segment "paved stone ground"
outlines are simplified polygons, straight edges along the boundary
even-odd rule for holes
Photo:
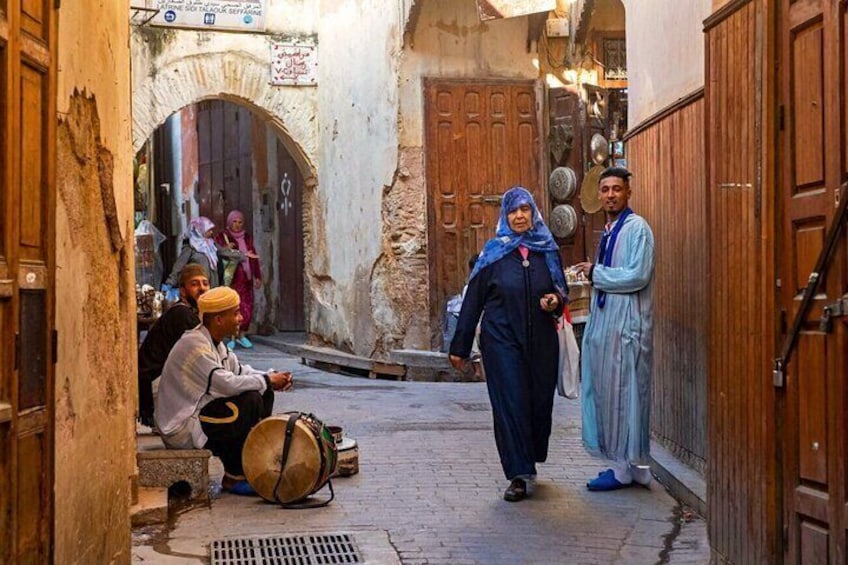
[[[290,370],[296,374],[295,391],[277,394],[276,413],[294,409],[313,413],[327,424],[343,425],[346,435],[358,441],[360,473],[355,476],[335,479],[336,500],[324,509],[285,510],[256,498],[222,494],[209,506],[179,512],[166,527],[134,530],[133,560],[137,563],[209,563],[209,544],[216,539],[266,535],[350,532],[359,543],[373,547],[365,552],[372,563],[435,564],[480,564],[709,563],[709,549],[704,520],[678,505],[656,481],[649,489],[635,488],[609,493],[589,493],[584,482],[603,468],[603,462],[586,454],[579,442],[579,402],[557,398],[548,463],[541,464],[534,496],[520,503],[507,503],[500,498],[507,483],[500,468],[491,428],[491,413],[484,383],[424,383],[377,380],[334,374],[307,367],[269,347],[260,346],[240,358],[257,367]],[[391,551],[379,553],[380,538]]]

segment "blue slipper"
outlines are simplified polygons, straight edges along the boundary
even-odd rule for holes
[[[229,340],[226,344],[227,347],[229,351],[233,351],[235,347],[235,341],[231,340]]]
[[[226,491],[236,495],[247,496],[256,496],[257,494],[251,485],[245,480],[239,480],[232,484],[232,485],[225,489]]]
[[[246,337],[248,336],[243,336],[237,340],[238,344],[247,349],[252,348],[253,346],[252,342]]]
[[[612,469],[608,469],[600,473],[598,477],[586,483],[587,489],[591,491],[611,491],[629,487],[632,483],[622,483],[617,480]]]

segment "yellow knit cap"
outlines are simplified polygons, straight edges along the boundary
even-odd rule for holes
[[[240,298],[237,292],[231,288],[226,286],[219,286],[204,293],[197,299],[199,314],[202,320],[205,313],[219,313],[239,306],[240,302]]]

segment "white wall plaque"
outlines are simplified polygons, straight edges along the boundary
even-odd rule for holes
[[[151,25],[217,30],[264,31],[267,0],[157,0],[147,0],[148,7],[158,7],[159,11],[151,21]]]
[[[317,74],[318,60],[317,45],[312,40],[289,40],[285,41],[274,41],[270,42],[271,58],[271,84],[277,86],[290,86],[317,85]]]

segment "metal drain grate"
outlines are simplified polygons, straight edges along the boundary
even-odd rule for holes
[[[213,541],[211,547],[211,565],[327,565],[357,563],[363,563],[351,536],[346,533],[336,535],[300,535],[241,538],[218,540]]]

